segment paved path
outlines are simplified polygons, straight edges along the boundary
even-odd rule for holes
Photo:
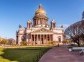
[[[54,47],[48,51],[48,52],[43,55],[39,62],[84,62],[84,55],[82,56],[79,55],[79,52],[69,52],[67,48],[62,46],[58,47]]]

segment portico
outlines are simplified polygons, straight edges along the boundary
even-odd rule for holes
[[[42,44],[47,44],[51,41],[53,41],[53,33],[51,32],[47,33],[49,32],[32,32],[31,35],[31,41],[35,44],[41,45]]]

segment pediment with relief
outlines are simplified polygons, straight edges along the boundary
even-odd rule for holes
[[[53,33],[53,32],[44,28],[37,30],[30,33]]]

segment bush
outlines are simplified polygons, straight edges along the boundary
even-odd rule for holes
[[[22,46],[26,46],[27,44],[27,42],[26,41],[22,41],[21,44]]]
[[[4,39],[0,42],[0,44],[5,44],[3,45],[7,44],[8,40]]]

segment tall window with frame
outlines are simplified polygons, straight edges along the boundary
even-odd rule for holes
[[[61,42],[61,36],[58,36],[58,41]]]

